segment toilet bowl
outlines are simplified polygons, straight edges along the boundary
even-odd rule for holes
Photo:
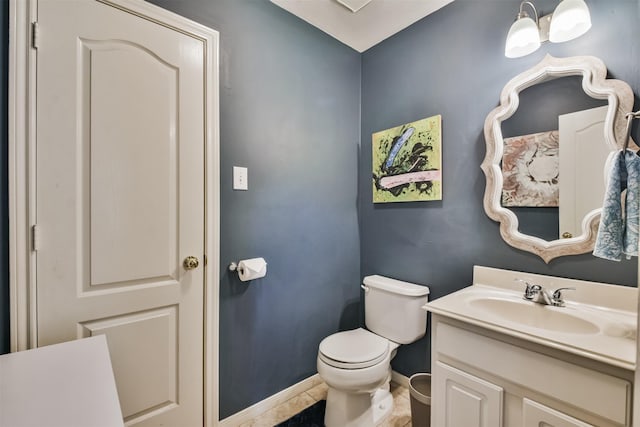
[[[393,407],[389,386],[391,375],[390,361],[398,345],[363,329],[357,329],[331,335],[323,340],[320,345],[317,362],[318,373],[328,386],[327,403],[325,415],[325,425],[350,427],[363,426],[373,426],[384,419],[391,411]]]
[[[333,334],[323,339],[319,346],[317,361],[318,374],[328,386],[325,420],[325,427],[369,427],[378,425],[386,419],[393,409],[393,399],[389,390],[391,371],[390,362],[395,355],[399,345],[414,342],[426,333],[426,312],[421,308],[427,301],[429,288],[380,276],[368,276],[364,278],[365,302],[365,323],[370,330],[360,328]]]

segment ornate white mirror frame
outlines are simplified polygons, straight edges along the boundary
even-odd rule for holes
[[[561,77],[582,75],[582,87],[586,94],[595,99],[607,99],[609,107],[605,119],[605,142],[613,150],[622,148],[626,137],[626,123],[625,114],[632,110],[634,101],[633,91],[628,84],[620,80],[608,79],[606,66],[600,59],[590,56],[581,56],[565,58],[557,58],[547,55],[541,62],[510,80],[503,89],[500,96],[500,105],[490,112],[485,121],[484,129],[486,144],[486,154],[481,167],[486,177],[486,185],[484,199],[484,210],[491,219],[500,223],[500,232],[504,241],[515,248],[534,253],[541,257],[547,263],[558,256],[581,254],[593,250],[600,216],[601,208],[594,209],[586,215],[582,222],[582,234],[576,237],[548,241],[537,237],[524,234],[518,231],[518,218],[513,211],[505,208],[501,205],[503,182],[501,163],[503,155],[503,140],[501,123],[513,115],[518,109],[520,92],[531,86]],[[638,150],[632,141],[629,147]]]

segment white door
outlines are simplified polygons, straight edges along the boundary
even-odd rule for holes
[[[523,401],[523,427],[595,427],[592,425],[584,422],[548,407],[534,401],[525,398]]]
[[[201,426],[203,414],[203,327],[204,179],[204,42],[122,9],[93,0],[40,0],[38,4],[37,92],[37,228],[37,346],[101,334],[107,337],[125,424],[129,425]],[[184,268],[183,260],[191,255],[200,262],[197,268]]]
[[[559,237],[577,237],[582,234],[582,220],[589,212],[602,206],[605,190],[604,169],[606,161],[611,150],[604,138],[604,123],[608,106],[604,106],[559,116],[559,183],[560,187],[559,196]]]
[[[432,420],[434,426],[443,427],[502,427],[503,389],[496,385],[457,369],[438,361],[435,363],[433,375],[433,409]]]

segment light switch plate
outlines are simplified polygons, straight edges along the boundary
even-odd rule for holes
[[[233,190],[248,190],[248,169],[245,167],[241,167],[233,166]]]

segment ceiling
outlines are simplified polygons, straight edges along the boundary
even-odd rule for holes
[[[375,45],[449,3],[454,0],[270,0],[275,4],[325,32],[361,53]]]

